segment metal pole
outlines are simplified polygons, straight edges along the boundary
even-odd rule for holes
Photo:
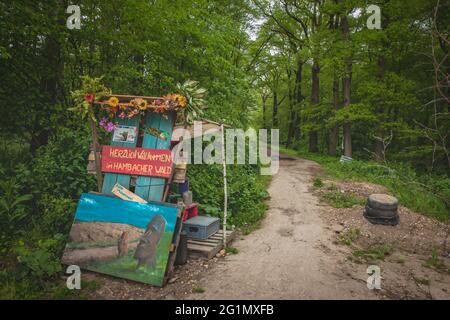
[[[223,227],[223,242],[225,248],[227,245],[226,238],[226,234],[227,212],[227,178],[226,163],[225,148],[224,125],[222,124],[220,125],[221,131],[221,137],[222,145],[221,143],[222,155],[223,171],[224,193],[224,206]]]

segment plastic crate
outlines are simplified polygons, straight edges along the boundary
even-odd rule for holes
[[[186,233],[188,238],[197,239],[207,239],[218,231],[220,227],[220,220],[219,218],[203,216],[199,216],[186,220],[183,224],[183,229]]]

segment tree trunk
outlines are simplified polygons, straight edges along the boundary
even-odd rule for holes
[[[266,111],[267,105],[266,107],[267,99],[268,98],[263,92],[262,96],[262,100],[263,114],[263,128],[266,128]]]
[[[348,157],[352,157],[352,149],[351,128],[351,124],[347,122],[348,123],[344,123],[343,127],[344,145],[344,155]],[[347,76],[343,79],[343,87],[344,103],[344,107],[346,107],[351,104],[350,103],[350,94],[351,78]]]
[[[346,73],[343,79],[343,94],[344,102],[343,107],[348,107],[351,102],[351,86],[352,64],[352,57],[350,56],[346,58]],[[344,143],[344,155],[352,158],[352,150],[351,127],[351,123],[344,123],[343,127]],[[343,34],[344,40],[350,42],[350,32],[347,15],[341,15],[341,26]]]
[[[296,108],[294,114],[294,122],[293,133],[294,139],[295,141],[299,139],[301,134],[300,128],[301,122],[301,118],[299,114],[301,110],[301,103],[303,102],[304,98],[302,94],[302,88],[301,88],[303,76],[303,67],[304,61],[303,61],[299,59],[297,61],[297,66],[295,90],[296,104]]]
[[[311,101],[312,107],[313,107],[317,106],[320,102],[320,80],[319,75],[320,71],[320,67],[316,59],[314,59],[312,70],[312,90]],[[314,130],[309,132],[309,152],[313,152],[314,153],[318,152],[318,136],[317,131]]]
[[[288,94],[289,108],[288,129],[287,137],[285,145],[286,148],[289,148],[292,142],[293,130],[295,125],[294,121],[295,103],[294,98],[294,94],[291,85],[292,72],[290,68],[288,66],[287,70]]]
[[[374,154],[375,152],[375,160],[379,162],[385,162],[385,150],[384,145],[382,140],[384,135],[383,129],[379,126],[376,131],[377,131],[377,138],[375,141]],[[380,82],[383,81],[385,72],[386,64],[386,59],[382,54],[378,59],[378,78]],[[382,116],[384,111],[382,98],[379,103],[376,107],[376,111],[378,115]]]
[[[30,143],[30,152],[34,155],[36,151],[40,146],[47,145],[49,139],[50,133],[49,125],[45,125],[46,119],[58,101],[58,86],[62,72],[62,65],[60,62],[60,44],[58,41],[57,36],[51,35],[46,38],[45,45],[43,52],[47,65],[40,82],[41,86],[41,92],[43,93],[44,97],[42,112],[38,112],[36,116],[34,128]]]
[[[273,107],[272,122],[272,126],[273,128],[277,128],[278,126],[278,95],[276,91],[274,91],[273,94]]]
[[[328,150],[329,155],[334,156],[336,156],[337,150],[338,141],[339,133],[339,128],[338,126],[334,126],[331,130],[330,132]],[[340,108],[339,101],[339,80],[337,74],[335,70],[333,77],[333,101],[334,109],[337,110]]]

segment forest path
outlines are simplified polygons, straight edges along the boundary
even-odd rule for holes
[[[332,242],[333,231],[325,224],[320,215],[323,208],[310,190],[314,174],[320,170],[320,166],[314,162],[297,158],[281,157],[279,173],[274,176],[269,188],[270,198],[267,214],[260,227],[249,235],[234,242],[233,246],[239,248],[239,253],[219,260],[212,268],[203,273],[198,285],[205,290],[202,294],[190,294],[187,299],[370,299],[377,298],[373,291],[368,290],[365,281],[369,275],[363,273],[352,276],[342,272],[340,265],[345,262],[343,256]]]

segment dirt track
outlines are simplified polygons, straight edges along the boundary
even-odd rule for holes
[[[187,298],[200,299],[334,299],[377,298],[373,291],[368,290],[365,282],[368,276],[363,271],[353,279],[338,271],[341,258],[332,241],[333,232],[325,226],[320,214],[323,209],[319,204],[317,199],[309,190],[312,177],[320,168],[316,163],[306,160],[281,158],[279,172],[273,179],[269,188],[270,197],[269,210],[260,228],[232,245],[240,249],[238,254],[228,256],[218,264],[199,281],[199,286],[205,289],[204,294],[193,294]]]
[[[174,276],[164,288],[158,288],[130,281],[89,273],[85,277],[102,283],[100,288],[90,297],[104,299],[302,299],[450,299],[450,271],[437,271],[424,266],[432,250],[438,245],[446,251],[448,247],[448,226],[434,220],[401,207],[399,211],[401,224],[396,227],[372,225],[362,217],[363,206],[356,206],[346,209],[336,209],[319,202],[320,191],[312,189],[312,179],[320,170],[320,166],[312,161],[290,158],[281,158],[279,173],[273,177],[269,189],[270,197],[267,214],[259,229],[231,244],[239,250],[238,254],[230,254],[223,258],[214,258],[208,261],[200,259],[190,259],[186,265],[176,267]],[[366,248],[374,243],[393,243],[394,251],[384,260],[355,262],[352,256],[353,248],[339,243],[338,238],[351,228],[358,228],[362,234],[354,244],[360,248]],[[365,183],[337,182],[340,192],[349,192],[364,197],[371,193],[388,192],[383,187]],[[366,268],[373,263],[381,267],[382,290],[368,290]],[[448,266],[448,256],[441,259]]]

